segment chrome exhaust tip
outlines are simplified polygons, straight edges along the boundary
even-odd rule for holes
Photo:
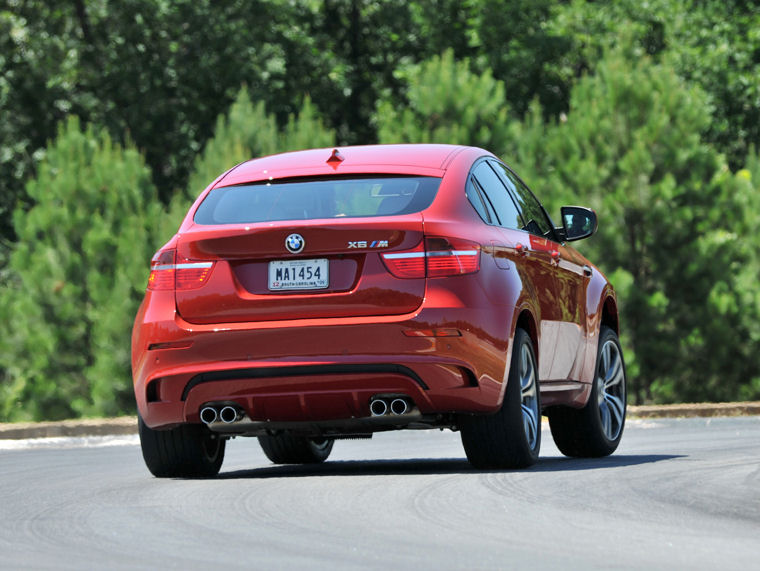
[[[380,399],[375,399],[370,402],[370,409],[371,415],[375,417],[380,416],[384,416],[388,411],[388,405],[384,400]]]
[[[227,405],[222,408],[219,415],[221,421],[227,424],[235,422],[241,419],[243,415],[241,410],[233,406]]]
[[[393,415],[402,415],[407,413],[409,409],[409,403],[404,399],[400,398],[392,399],[390,406],[390,410]]]
[[[206,406],[201,409],[200,414],[200,419],[204,424],[208,425],[216,421],[218,416],[216,409],[210,406]]]

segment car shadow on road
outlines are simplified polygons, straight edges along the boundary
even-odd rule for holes
[[[575,458],[557,457],[541,458],[537,464],[530,469],[533,471],[553,472],[580,471],[626,467],[659,462],[667,460],[679,459],[685,457],[685,455],[668,454],[648,454],[644,455],[615,455],[599,458]]]
[[[604,458],[581,459],[558,457],[541,458],[537,464],[526,470],[478,470],[472,467],[465,458],[376,460],[332,461],[314,465],[279,465],[220,473],[216,479],[257,479],[299,477],[405,475],[465,474],[504,473],[557,472],[582,471],[627,467],[670,460],[685,457],[681,455],[647,454],[649,455],[616,455]]]

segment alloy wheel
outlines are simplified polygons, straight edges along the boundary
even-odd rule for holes
[[[614,440],[618,437],[623,426],[625,411],[625,377],[622,358],[617,344],[612,340],[608,339],[602,347],[596,377],[598,409],[605,437],[609,440]]]
[[[521,347],[519,369],[519,375],[521,386],[521,406],[525,435],[529,446],[531,450],[536,448],[540,427],[540,417],[538,406],[536,375],[536,369],[534,360],[529,346],[525,344]]]

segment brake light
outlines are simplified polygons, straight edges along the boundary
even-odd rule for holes
[[[426,241],[427,259],[427,277],[439,277],[459,275],[474,273],[479,270],[480,252],[480,244],[464,240],[438,237],[427,237]]]
[[[469,274],[479,271],[480,253],[481,248],[479,244],[467,240],[439,237],[426,237],[423,248],[422,242],[412,250],[401,252],[382,253],[382,258],[389,272],[396,277],[403,278],[444,277]]]
[[[426,256],[423,242],[420,242],[414,249],[402,252],[383,253],[382,258],[384,263],[391,274],[399,278],[425,278],[425,266]]]
[[[175,279],[175,258],[176,250],[171,249],[157,252],[152,258],[151,263],[150,273],[147,286],[148,290],[173,290]]]
[[[213,270],[214,262],[206,262],[177,259],[176,249],[158,251],[151,261],[151,269],[147,287],[151,290],[190,290],[199,288],[205,284]]]

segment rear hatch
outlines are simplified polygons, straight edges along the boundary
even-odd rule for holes
[[[177,263],[190,265],[213,262],[201,288],[176,290],[177,312],[188,322],[202,324],[335,317],[394,315],[412,312],[421,305],[425,292],[425,277],[397,278],[389,272],[380,254],[413,250],[423,243],[423,218],[420,211],[431,204],[440,182],[436,177],[369,176],[331,179],[294,179],[277,183],[240,185],[212,190],[194,214],[195,225],[180,236],[177,245]]]

